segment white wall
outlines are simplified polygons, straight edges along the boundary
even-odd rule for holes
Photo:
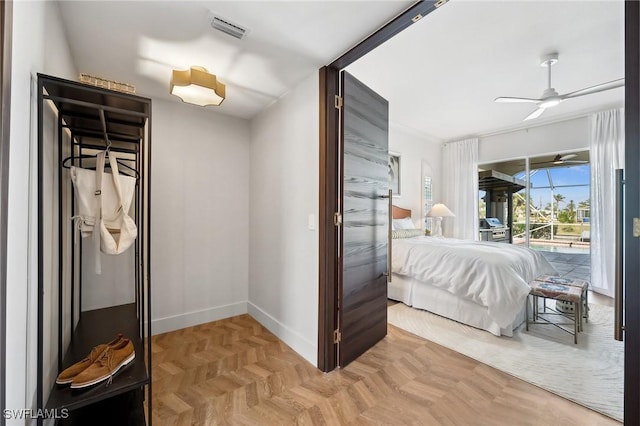
[[[404,208],[411,209],[413,221],[418,228],[423,228],[423,213],[422,205],[424,184],[423,179],[423,168],[426,175],[430,175],[432,179],[433,203],[441,202],[441,143],[427,138],[415,132],[391,123],[389,134],[389,151],[401,154],[401,168],[400,173],[401,195],[394,198],[394,205]]]
[[[87,311],[126,304],[135,303],[135,244],[119,255],[107,255],[96,249],[90,236],[83,240],[81,259],[82,264],[81,273],[82,299],[81,303],[82,311]],[[128,212],[129,216],[135,219],[135,194],[133,194],[132,202]],[[109,156],[120,158],[131,158],[131,154],[118,153],[110,150]],[[67,170],[63,170],[63,182],[70,188],[70,175]],[[100,256],[101,274],[96,274],[96,255]],[[143,231],[138,228],[138,235],[142,235]],[[131,166],[135,166],[134,162],[130,162]],[[65,217],[72,217],[71,213]],[[76,239],[80,240],[79,234]]]
[[[250,150],[249,122],[218,114],[211,110],[180,103],[154,100],[152,114],[151,243],[152,327],[155,334],[246,313],[249,260],[249,182]]]
[[[318,298],[318,234],[317,230],[319,178],[319,112],[319,73],[313,74],[273,105],[251,121],[251,188],[249,296],[249,313],[271,331],[311,363],[317,366]],[[313,230],[309,229],[310,214],[313,226]]]
[[[35,99],[31,99],[32,79],[39,72],[75,79],[76,74],[65,37],[57,5],[50,2],[25,2],[13,2],[13,42],[11,104],[9,198],[7,252],[7,359],[6,379],[7,383],[7,408],[20,409],[35,406],[36,375],[37,309],[37,223],[35,214],[37,210],[36,153],[37,138],[36,129]],[[45,288],[46,304],[56,304],[51,288]],[[51,377],[56,360],[51,358],[45,367],[45,374]],[[25,422],[9,420],[7,424],[22,424]]]
[[[480,138],[479,147],[479,164],[496,161],[535,155],[556,153],[587,148],[589,147],[589,121],[587,116],[573,119],[506,133],[483,137]]]

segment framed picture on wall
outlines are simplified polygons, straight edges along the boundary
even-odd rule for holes
[[[391,188],[394,196],[401,196],[401,178],[400,174],[401,170],[401,157],[399,153],[389,152],[389,168],[388,166],[390,190]]]

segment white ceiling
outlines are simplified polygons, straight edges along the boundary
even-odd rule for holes
[[[313,72],[332,61],[413,3],[409,1],[381,1],[364,3],[360,1],[235,1],[120,1],[116,2],[82,1],[59,2],[72,56],[78,71],[136,85],[138,95],[181,101],[167,93],[172,69],[187,69],[193,65],[204,66],[226,85],[227,98],[220,107],[210,110],[243,118],[250,118],[272,103]],[[214,11],[232,22],[247,27],[251,32],[241,41],[210,28],[208,19],[209,11]]]
[[[418,132],[435,140],[447,140],[540,124],[624,104],[624,88],[569,100],[545,112],[540,118],[523,123],[522,119],[536,108],[530,104],[495,104],[493,98],[500,96],[540,97],[546,85],[546,69],[539,66],[539,56],[551,51],[559,52],[561,61],[553,67],[553,85],[560,94],[624,77],[624,5],[622,1],[562,1],[548,2],[452,0],[351,66],[348,70],[389,100],[392,123]],[[414,1],[235,1],[126,1],[122,2],[78,1],[59,2],[72,54],[78,71],[133,84],[141,95],[181,102],[167,93],[171,71],[200,64],[214,73],[227,87],[227,100],[213,111],[248,119],[264,109],[321,66],[326,65],[409,6]],[[213,11],[233,22],[249,28],[250,32],[242,41],[211,29],[208,19],[209,11]]]
[[[541,55],[551,51],[559,51],[559,62],[553,66],[552,85],[561,94],[624,77],[624,3],[620,1],[574,1],[536,2],[474,1],[452,0],[346,69],[390,101],[390,121],[399,126],[409,128],[437,140],[453,140],[462,137],[536,125],[611,107],[622,106],[624,101],[624,87],[569,100],[547,111],[539,118],[523,123],[522,119],[537,108],[532,104],[499,104],[492,101],[499,96],[539,98],[547,85],[546,69],[539,66]]]

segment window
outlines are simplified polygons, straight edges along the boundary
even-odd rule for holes
[[[426,217],[426,213],[431,209],[433,205],[432,186],[432,180],[430,176],[424,176],[424,206],[425,218],[424,225],[426,230],[432,230],[432,218]]]

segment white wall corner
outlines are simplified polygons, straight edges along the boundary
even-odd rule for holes
[[[247,313],[247,302],[244,301],[230,304],[181,314],[152,320],[152,334],[154,335],[181,329],[227,318],[240,315]]]
[[[248,309],[248,314],[271,332],[314,366],[317,366],[317,346],[315,342],[316,336],[312,336],[314,340],[312,341],[279,321],[254,304],[247,301]]]

